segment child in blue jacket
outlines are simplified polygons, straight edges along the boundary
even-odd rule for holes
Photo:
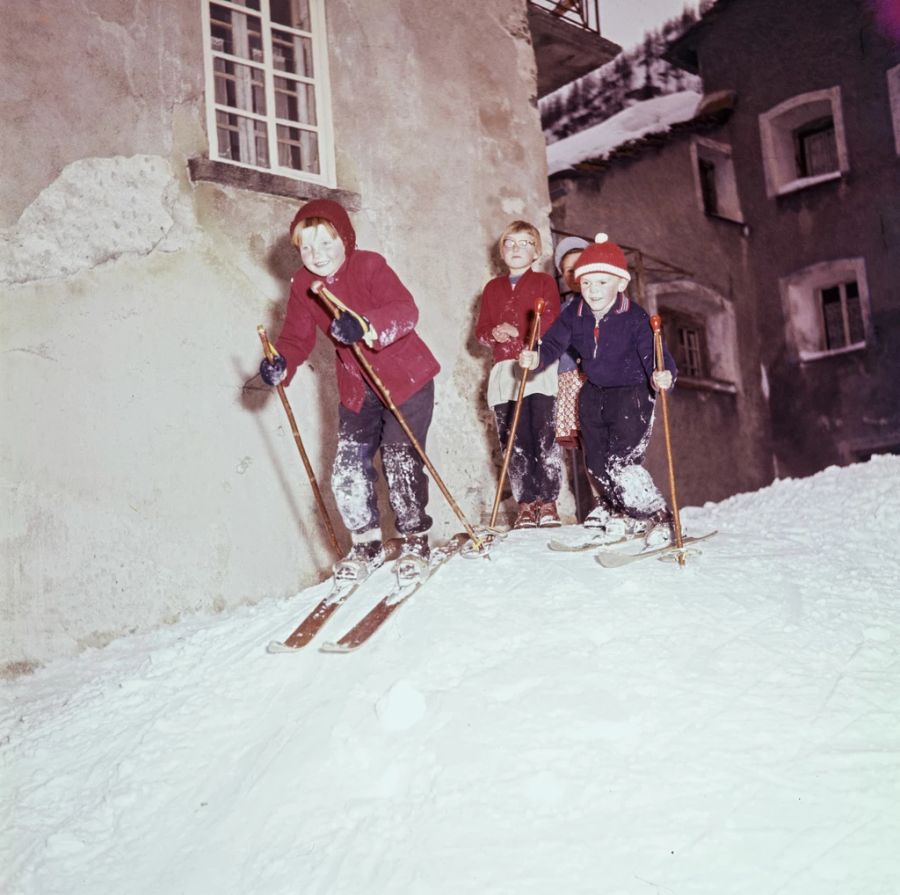
[[[642,464],[651,434],[656,389],[671,389],[677,370],[671,355],[664,350],[665,370],[655,371],[653,337],[647,313],[624,294],[630,277],[623,251],[604,234],[598,234],[595,243],[585,248],[578,261],[574,276],[580,285],[581,296],[566,307],[544,336],[539,351],[522,351],[518,361],[524,369],[541,369],[557,360],[565,351],[574,348],[581,359],[581,372],[587,376],[579,397],[579,417],[587,467],[605,497],[584,522],[590,527],[602,528],[611,539],[633,531],[650,530],[655,544],[671,538],[671,518],[662,495]]]

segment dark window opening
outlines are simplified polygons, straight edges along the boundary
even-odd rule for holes
[[[699,173],[704,213],[712,215],[719,214],[718,198],[716,188],[716,167],[714,163],[706,159],[702,158],[698,160]]]
[[[663,320],[666,345],[675,360],[680,375],[687,378],[706,379],[711,378],[705,326],[700,320],[678,312],[660,309],[660,314]]]
[[[808,123],[794,132],[794,144],[798,177],[810,177],[833,172],[839,169],[835,131],[833,118],[830,116]]]
[[[820,289],[820,298],[826,350],[835,350],[865,342],[865,328],[857,281],[852,281]]]

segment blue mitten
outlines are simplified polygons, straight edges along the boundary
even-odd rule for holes
[[[265,358],[262,360],[259,370],[261,378],[269,385],[274,387],[281,383],[287,375],[286,363],[283,357],[277,355],[272,362]]]
[[[333,338],[342,343],[348,345],[352,344],[362,339],[366,331],[362,324],[352,315],[348,313],[344,313],[339,317],[332,321],[329,331]],[[369,325],[367,319],[365,324]]]

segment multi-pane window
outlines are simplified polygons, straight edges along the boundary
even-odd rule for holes
[[[677,365],[679,376],[696,379],[705,379],[711,375],[707,355],[705,326],[702,321],[678,311],[667,308],[659,308],[664,322],[666,343]]]
[[[840,87],[832,87],[791,97],[760,115],[759,120],[763,167],[766,179],[767,196],[773,197],[841,178],[849,169],[849,160],[844,123]]]
[[[825,343],[824,348],[830,352],[865,342],[864,322],[858,285],[855,280],[819,289]]]
[[[211,158],[333,186],[333,151],[330,129],[323,0],[202,0],[206,47],[208,112]]]
[[[807,362],[864,349],[871,337],[869,315],[869,297],[865,261],[861,256],[819,262],[780,279],[780,287],[788,318],[790,339],[800,361]]]

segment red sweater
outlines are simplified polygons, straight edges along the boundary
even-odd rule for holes
[[[483,291],[475,335],[481,343],[492,348],[494,362],[516,358],[525,347],[530,334],[536,298],[544,297],[545,305],[541,317],[540,332],[546,331],[560,313],[560,298],[556,281],[549,274],[527,270],[513,288],[508,276],[499,276],[489,281]],[[499,323],[510,323],[518,329],[518,337],[502,343],[494,340],[492,331]]]
[[[326,281],[328,289],[355,311],[368,319],[379,337],[371,350],[361,341],[357,343],[377,375],[387,387],[394,403],[399,406],[437,375],[440,369],[438,362],[414,329],[418,319],[418,309],[412,296],[380,254],[357,249],[353,251],[338,271]],[[316,276],[302,267],[293,277],[286,318],[275,348],[288,362],[285,384],[289,384],[298,366],[306,360],[314,346],[317,328],[327,333],[333,317],[323,301],[308,290]],[[364,378],[351,348],[334,340],[336,352],[336,370],[341,403],[353,412],[358,412],[364,399]],[[368,383],[378,393],[373,382]]]

